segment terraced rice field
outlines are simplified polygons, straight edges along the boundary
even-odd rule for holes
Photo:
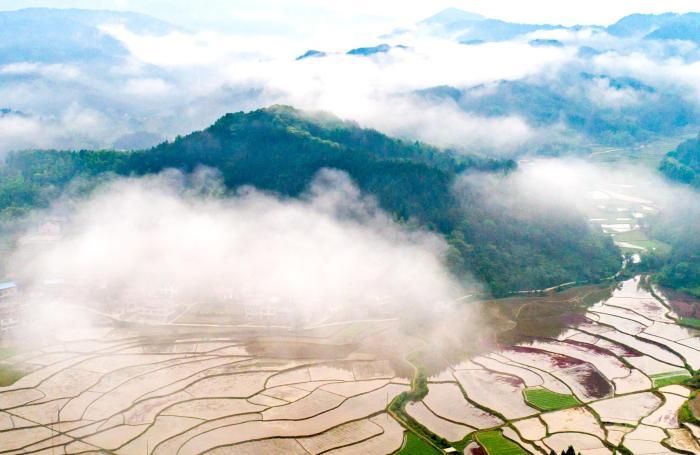
[[[369,353],[347,348],[338,348],[335,354],[317,358],[292,358],[281,353],[253,354],[261,348],[240,336],[196,337],[157,342],[132,330],[104,328],[73,339],[70,332],[60,335],[58,343],[10,358],[14,365],[33,370],[9,387],[0,388],[0,453],[75,453],[108,451],[121,454],[278,453],[389,453],[399,449],[404,439],[404,428],[386,413],[387,401],[408,388],[408,380],[396,375],[390,363]],[[313,353],[317,337],[307,338],[307,352]]]
[[[686,318],[684,317],[679,319],[681,324],[686,326],[700,329],[700,319],[694,318]]]
[[[476,439],[481,446],[486,450],[489,455],[524,455],[528,453],[521,448],[521,447],[504,437],[501,431],[495,430],[476,434]]]
[[[693,368],[700,368],[700,331],[677,325],[676,315],[637,278],[612,289],[577,288],[546,296],[521,297],[488,303],[488,317],[504,321],[497,343],[487,344],[478,352],[430,365],[427,394],[419,401],[406,404],[405,412],[433,435],[432,444],[408,431],[399,417],[387,411],[389,403],[402,392],[410,390],[414,368],[405,360],[419,350],[431,352],[421,337],[404,335],[396,321],[342,325],[291,332],[188,332],[166,327],[155,334],[135,327],[106,327],[57,333],[54,342],[14,354],[1,365],[30,372],[12,385],[0,388],[0,453],[100,453],[134,454],[267,453],[332,454],[439,453],[436,446],[464,448],[469,452],[496,455],[560,452],[572,444],[583,455],[611,454],[623,447],[635,454],[700,453],[696,438],[700,428],[683,425],[676,416],[692,391],[678,383]]]
[[[542,388],[533,388],[531,389],[525,389],[524,394],[526,403],[535,407],[543,411],[551,411],[576,406],[582,403],[570,394],[561,394]]]
[[[582,454],[612,454],[625,448],[636,454],[691,452],[696,440],[691,428],[678,421],[676,415],[690,394],[690,390],[678,384],[688,377],[690,368],[698,369],[700,346],[700,331],[678,326],[677,317],[658,295],[646,287],[641,277],[623,283],[607,294],[581,288],[541,297],[516,298],[495,302],[499,317],[507,317],[516,323],[515,327],[500,337],[506,342],[498,349],[447,369],[464,392],[466,402],[506,422],[477,428],[483,430],[466,438],[473,438],[489,453],[499,453],[519,447],[522,453],[558,453],[572,445]],[[449,375],[442,371],[431,386],[448,387]],[[456,416],[457,396],[451,398],[451,415]],[[510,442],[506,448],[501,447],[503,439]],[[456,418],[456,422],[467,424],[467,420]],[[431,402],[432,388],[425,403]],[[465,441],[453,443],[462,447]],[[430,409],[437,414],[447,412]]]
[[[654,375],[650,375],[651,380],[652,379],[654,386],[658,388],[670,385],[677,384],[681,384],[690,377],[689,373],[686,371],[678,372],[662,373]]]
[[[400,455],[436,455],[440,453],[439,451],[417,436],[413,433],[407,431],[405,440],[401,450],[397,453]]]

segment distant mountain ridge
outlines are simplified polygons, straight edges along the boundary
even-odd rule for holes
[[[553,24],[541,24],[515,23],[487,17],[474,13],[454,8],[448,8],[419,22],[418,26],[427,26],[446,35],[453,35],[459,42],[472,43],[480,41],[500,41],[512,39],[519,36],[539,30],[578,30],[585,25],[566,26]],[[684,40],[700,42],[700,13],[692,13],[680,14],[670,12],[661,14],[632,14],[624,17],[608,27],[589,25],[619,37],[633,37],[657,40]]]
[[[688,13],[684,14],[670,13],[665,13],[661,14],[635,14],[627,16],[610,26],[606,29],[611,35],[623,37],[635,37],[654,40],[683,40],[695,42],[700,42],[700,13]]]
[[[467,22],[479,21],[487,19],[486,17],[480,14],[469,12],[453,7],[449,7],[430,17],[421,21],[420,23],[429,24],[429,25],[436,24],[443,26],[447,26]]]
[[[41,18],[46,18],[54,20],[68,20],[95,27],[105,24],[122,24],[129,27],[133,31],[140,34],[161,35],[177,30],[183,30],[182,28],[145,14],[128,11],[120,11],[93,9],[63,8],[26,8],[12,11],[0,11],[0,16],[30,19]]]
[[[555,24],[538,24],[510,22],[451,7],[418,22],[414,28],[401,28],[382,36],[381,39],[392,40],[400,39],[403,35],[417,30],[424,33],[454,40],[465,45],[477,45],[489,42],[496,42],[512,40],[537,31],[567,30],[578,31],[586,27],[618,37],[633,38],[649,40],[684,40],[700,43],[700,13],[631,14],[622,18],[610,26],[594,25],[580,25],[567,26]],[[361,55],[365,56],[388,52],[397,47],[385,42],[374,46],[355,48],[345,53],[351,55]],[[541,47],[563,47],[564,43],[555,39],[537,38],[529,40],[530,45]],[[309,51],[296,59],[301,60],[311,57],[325,57],[327,52]],[[582,56],[592,56],[601,51],[589,47],[582,50]]]
[[[112,62],[129,54],[121,42],[101,31],[98,26],[106,24],[121,24],[138,33],[156,35],[162,35],[179,29],[177,27],[149,16],[131,12],[120,12],[97,10],[33,8],[13,11],[0,11],[0,64],[23,62],[57,63],[78,62],[84,63],[105,61]]]
[[[305,52],[305,53],[301,55],[296,58],[297,61],[309,58],[315,58],[324,57],[327,55],[325,52],[312,49],[310,49]]]
[[[448,8],[419,22],[418,27],[426,28],[437,34],[452,37],[461,42],[471,44],[480,41],[502,41],[511,39],[524,34],[538,30],[547,30],[565,28],[558,25],[513,23],[497,19],[490,18],[474,13],[455,8]]]
[[[595,143],[617,146],[629,145],[640,141],[649,140],[658,135],[675,134],[697,121],[698,109],[695,105],[674,94],[660,91],[636,79],[625,77],[611,77],[604,74],[568,73],[563,80],[554,81],[526,80],[504,80],[464,89],[442,86],[419,90],[416,94],[429,100],[451,100],[463,111],[491,117],[518,115],[532,125],[542,128],[555,128],[563,125]],[[602,90],[625,95],[631,100],[628,105],[603,105],[593,96]],[[586,91],[592,91],[593,95],[587,95]]]

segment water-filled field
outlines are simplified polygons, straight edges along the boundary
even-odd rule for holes
[[[678,326],[677,318],[658,289],[652,289],[642,277],[621,283],[607,292],[603,288],[583,287],[541,297],[514,298],[491,302],[500,314],[515,321],[516,325],[498,337],[504,342],[491,353],[473,358],[469,369],[449,368],[464,393],[464,399],[505,421],[501,433],[490,431],[476,433],[476,439],[490,454],[513,449],[498,442],[505,438],[518,445],[526,452],[537,453],[561,452],[571,444],[583,454],[603,454],[626,449],[639,454],[684,452],[700,453],[700,447],[693,435],[698,433],[698,427],[680,422],[677,415],[691,393],[690,389],[680,385],[698,365],[700,332]],[[439,375],[441,388],[449,382],[444,372]],[[464,442],[453,441],[460,448]]]
[[[696,438],[700,428],[680,422],[677,415],[692,391],[678,384],[700,365],[700,332],[676,325],[675,316],[662,297],[638,277],[612,288],[588,286],[547,295],[523,297],[485,302],[486,319],[498,320],[493,341],[470,353],[454,345],[434,351],[420,335],[408,334],[397,320],[340,324],[301,330],[232,329],[194,332],[181,327],[142,328],[126,325],[57,332],[52,342],[21,351],[3,362],[27,374],[12,385],[0,388],[0,453],[95,453],[105,450],[123,454],[276,453],[391,453],[421,446],[427,453],[444,443],[481,454],[549,453],[573,446],[583,455],[611,453],[622,446],[636,454],[700,452]],[[398,395],[415,387],[416,367],[427,368],[427,394],[405,404],[406,418],[392,411],[391,403]],[[410,356],[420,349],[421,357]]]

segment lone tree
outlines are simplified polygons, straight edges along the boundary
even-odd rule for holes
[[[561,454],[562,455],[577,455],[576,451],[574,450],[573,446],[570,445],[566,451],[562,451]],[[557,455],[555,451],[554,450],[550,450],[550,455]]]

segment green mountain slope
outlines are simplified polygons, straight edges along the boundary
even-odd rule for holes
[[[698,137],[684,141],[674,150],[668,153],[660,165],[660,171],[670,179],[690,184],[696,187],[700,188],[700,134]]]
[[[520,80],[495,82],[462,90],[447,86],[440,86],[418,91],[418,95],[433,101],[452,101],[466,112],[493,117],[517,115],[526,120],[528,124],[554,132],[563,125],[570,131],[556,142],[570,143],[578,135],[585,139],[583,146],[589,142],[611,146],[628,146],[674,134],[697,122],[697,110],[693,104],[685,101],[681,95],[650,86],[637,79],[571,71],[556,81]],[[587,94],[602,87],[606,90],[627,96],[636,101],[618,105],[602,103]]]
[[[226,187],[232,190],[244,184],[294,197],[303,192],[320,168],[334,168],[347,172],[363,191],[374,196],[381,207],[399,221],[423,226],[444,235],[450,244],[447,260],[455,275],[462,276],[472,273],[485,282],[494,294],[500,295],[512,290],[542,288],[568,281],[593,280],[612,274],[619,265],[619,254],[610,239],[592,230],[582,217],[562,217],[523,219],[488,207],[479,193],[462,190],[458,197],[452,188],[460,172],[507,173],[516,167],[514,162],[459,156],[424,144],[401,141],[322,113],[304,113],[289,107],[277,106],[248,113],[228,114],[206,129],[144,151],[128,152],[102,151],[36,151],[13,153],[7,157],[5,167],[0,169],[0,215],[4,220],[12,219],[33,208],[45,206],[67,190],[80,194],[112,175],[145,175],[173,167],[188,172],[203,164],[220,170]]]
[[[652,264],[658,268],[657,280],[665,286],[683,291],[700,297],[700,236],[698,236],[698,226],[700,226],[700,206],[690,198],[686,201],[680,200],[674,210],[659,219],[654,229],[655,236],[671,245],[671,250],[668,254],[652,258]],[[668,153],[660,164],[659,169],[667,178],[690,185],[696,189],[700,189],[700,134],[697,137],[684,141],[674,150]]]

